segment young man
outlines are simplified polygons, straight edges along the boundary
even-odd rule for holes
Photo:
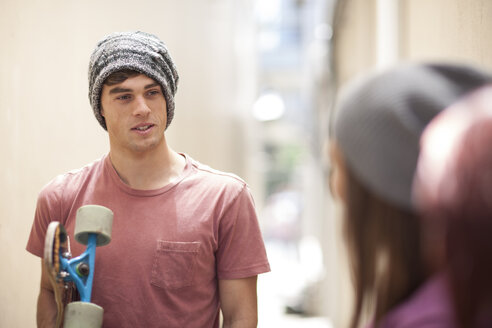
[[[224,327],[257,327],[256,279],[258,274],[270,271],[251,196],[245,182],[233,175],[216,171],[172,150],[166,141],[165,132],[172,120],[174,111],[174,98],[179,77],[174,64],[163,42],[153,35],[141,32],[114,33],[99,42],[91,57],[89,69],[89,96],[94,113],[102,127],[108,131],[110,146],[109,155],[82,168],[57,177],[41,191],[27,250],[42,258],[46,228],[51,221],[61,221],[73,241],[75,214],[80,206],[90,204],[106,206],[114,212],[111,244],[97,249],[92,302],[104,308],[104,327],[219,327],[219,309],[223,311]],[[38,326],[52,327],[56,311],[52,287],[43,268],[38,305]],[[83,246],[72,241],[72,252],[75,256],[84,251]]]

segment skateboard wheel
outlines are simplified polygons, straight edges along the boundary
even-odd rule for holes
[[[102,246],[108,244],[111,240],[111,236],[113,217],[113,212],[109,209],[103,206],[95,205],[86,205],[79,208],[76,215],[75,238],[79,243],[86,245],[88,244],[89,234],[93,233],[97,234],[96,246]]]
[[[103,316],[104,311],[103,308],[95,304],[87,302],[72,302],[67,305],[65,309],[64,322],[64,328],[102,328]]]

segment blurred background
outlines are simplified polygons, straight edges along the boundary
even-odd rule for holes
[[[351,304],[350,274],[342,241],[340,212],[332,201],[326,184],[329,161],[324,151],[336,92],[346,81],[367,69],[381,69],[400,61],[427,60],[463,61],[492,69],[492,2],[488,0],[164,0],[105,0],[0,0],[0,139],[3,154],[0,168],[0,327],[35,327],[36,300],[39,288],[40,260],[25,251],[39,190],[56,175],[81,166],[105,154],[109,150],[107,135],[94,118],[87,97],[87,70],[89,57],[97,41],[113,31],[142,30],[156,34],[167,44],[180,73],[175,118],[166,134],[173,148],[215,168],[237,174],[248,182],[254,196],[272,270],[259,278],[259,327],[342,327],[346,325]]]

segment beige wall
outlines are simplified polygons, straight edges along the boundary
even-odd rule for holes
[[[379,65],[378,59],[385,58],[384,54],[378,53],[379,49],[378,31],[379,7],[394,3],[398,9],[394,28],[398,31],[396,43],[386,48],[396,47],[396,52],[399,60],[434,60],[461,61],[482,66],[492,71],[492,40],[489,35],[492,28],[492,2],[487,0],[345,0],[340,2],[343,10],[337,19],[338,24],[335,28],[335,43],[334,54],[336,62],[335,71],[337,75],[337,80],[340,85],[364,70],[373,68]],[[394,63],[385,63],[389,65]]]
[[[248,109],[254,99],[254,67],[248,60],[253,49],[242,49],[241,68],[238,62],[235,34],[238,24],[247,21],[251,11],[250,5],[243,5],[240,18],[235,17],[239,4],[224,0],[136,1],[4,0],[0,2],[0,81],[0,144],[3,154],[0,164],[1,179],[0,202],[0,327],[35,327],[35,306],[39,282],[40,260],[25,251],[25,246],[31,226],[37,195],[42,186],[57,174],[79,167],[108,151],[107,135],[99,126],[93,116],[87,98],[87,66],[91,51],[100,38],[113,31],[139,29],[155,33],[166,42],[177,64],[181,79],[178,90],[175,120],[168,130],[168,137],[175,150],[186,152],[197,159],[216,168],[236,173],[255,183],[254,171],[248,170],[245,149],[255,148],[246,137],[246,128],[249,124]],[[242,79],[244,68],[248,69],[248,79]],[[248,29],[240,31],[247,39]]]
[[[486,0],[436,0],[432,1],[420,0],[404,0],[401,6],[402,23],[401,46],[402,57],[412,59],[434,59],[461,60],[480,65],[492,70],[492,39],[489,34],[492,29],[492,1]]]
[[[341,84],[351,77],[371,66],[375,65],[376,59],[376,0],[347,0],[345,1],[340,1],[339,10],[335,18],[334,35],[334,43],[333,54],[335,62],[334,72],[336,75],[337,82]]]

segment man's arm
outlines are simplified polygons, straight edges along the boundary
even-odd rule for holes
[[[223,323],[223,328],[250,328],[257,327],[257,275],[243,279],[219,280],[219,293],[224,322]]]
[[[53,287],[49,278],[49,274],[46,269],[42,259],[41,262],[42,267],[41,272],[41,279],[40,290],[38,298],[37,307],[37,313],[36,317],[37,321],[37,328],[51,328],[55,327],[55,323],[57,315],[57,307],[54,295]]]

